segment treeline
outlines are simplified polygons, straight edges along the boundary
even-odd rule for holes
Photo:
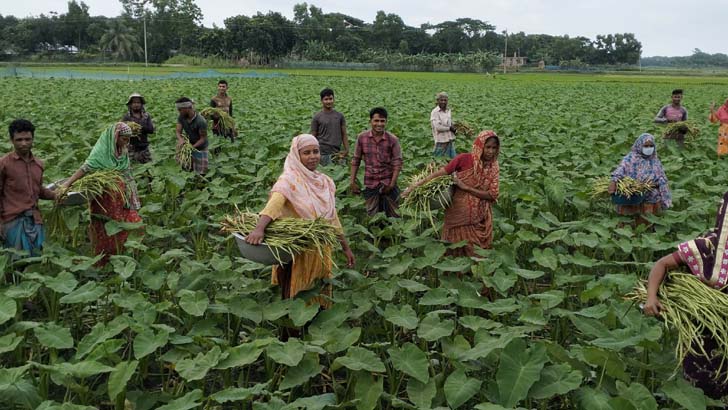
[[[226,60],[264,65],[286,59],[313,61],[356,62],[397,62],[416,65],[458,65],[484,70],[500,64],[502,54],[525,56],[532,64],[542,60],[547,65],[586,65],[637,64],[642,45],[631,33],[599,35],[593,40],[585,37],[577,37],[498,32],[489,22],[471,18],[464,18],[416,27],[409,26],[396,14],[379,11],[372,23],[339,13],[325,13],[318,7],[303,2],[294,6],[292,20],[277,12],[259,13],[253,16],[237,15],[225,19],[223,27],[208,28],[201,25],[202,12],[193,0],[120,0],[124,11],[119,17],[91,16],[85,3],[71,0],[66,13],[18,19],[12,16],[0,17],[0,52],[6,59],[24,56],[49,57],[72,54],[78,58],[100,55],[122,61],[143,61],[143,26],[146,21],[148,61],[158,63],[176,55],[203,57],[213,56]]]
[[[644,66],[672,67],[679,68],[698,68],[717,67],[728,68],[728,55],[721,53],[711,54],[703,52],[699,49],[695,49],[692,55],[688,56],[665,57],[661,56],[642,58],[641,63]]]

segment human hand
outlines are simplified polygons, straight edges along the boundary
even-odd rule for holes
[[[351,249],[347,247],[348,248],[344,250],[347,260],[347,267],[351,268],[354,267],[355,263],[355,258]]]
[[[648,297],[647,301],[643,308],[643,313],[648,316],[655,316],[659,317],[661,312],[664,308],[660,302],[656,297]]]
[[[610,194],[614,194],[616,191],[616,183],[615,181],[611,181],[608,187],[608,193]]]
[[[461,189],[466,190],[470,187],[458,178],[456,171],[452,174],[453,178],[453,181],[456,186]]]
[[[710,109],[712,111],[714,111],[715,107],[715,102],[713,102],[715,101],[711,102]]]
[[[450,131],[454,134],[458,133],[457,132],[456,128],[454,126],[450,126]]]
[[[413,187],[407,187],[401,194],[401,198],[404,199],[411,193]]]
[[[254,245],[258,245],[262,243],[264,238],[264,230],[259,229],[255,228],[246,238],[245,241],[249,244]]]
[[[350,184],[350,192],[355,195],[359,195],[361,192],[361,190],[356,181],[352,181]]]

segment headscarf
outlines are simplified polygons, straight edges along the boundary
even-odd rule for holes
[[[715,228],[695,239],[679,244],[678,249],[682,259],[688,266],[693,274],[712,287],[720,289],[728,283],[728,251],[726,247],[728,243],[728,221],[726,213],[726,208],[728,204],[728,191],[723,196],[718,209]]]
[[[471,169],[458,173],[458,177],[467,184],[482,190],[489,190],[493,183],[497,184],[499,177],[499,165],[497,157],[499,150],[496,154],[496,157],[487,163],[483,164],[482,159],[482,153],[487,140],[494,138],[498,139],[500,150],[500,140],[494,131],[490,130],[485,130],[478,134],[473,144],[471,152],[473,164]],[[476,223],[482,221],[485,216],[487,201],[481,199],[474,195],[465,195],[467,203],[468,211],[467,215],[460,215],[464,218],[457,222],[453,221],[456,225]]]
[[[646,195],[646,201],[650,203],[655,203],[659,202],[664,208],[669,208],[672,204],[671,192],[668,185],[668,181],[662,165],[657,155],[656,149],[651,156],[645,156],[642,152],[642,148],[645,142],[650,141],[654,142],[654,138],[651,134],[643,133],[637,139],[633,145],[630,152],[622,160],[620,164],[612,174],[612,181],[617,181],[625,177],[630,177],[636,180],[644,182],[652,182],[657,187]]]
[[[728,101],[726,101],[726,103],[720,106],[714,115],[717,120],[722,124],[728,124]]]
[[[500,149],[500,139],[494,131],[490,130],[484,130],[479,133],[474,142],[472,147],[471,154],[473,157],[473,166],[477,174],[481,174],[485,173],[485,168],[482,162],[482,154],[484,150],[484,147],[488,139],[495,138],[498,142],[498,151],[496,152],[496,156],[491,162],[490,167],[494,166],[498,168],[498,159],[497,159]]]
[[[93,170],[116,170],[123,171],[128,169],[130,164],[128,154],[126,151],[121,152],[119,156],[116,155],[116,145],[118,136],[132,136],[131,128],[126,124],[122,122],[117,122],[106,129],[101,135],[95,144],[85,162],[88,167]]]
[[[311,219],[322,217],[328,220],[334,220],[336,216],[335,199],[335,186],[332,179],[319,171],[312,171],[305,167],[300,158],[299,150],[310,145],[319,146],[318,140],[312,135],[308,134],[302,134],[293,138],[289,153],[285,160],[283,172],[270,191],[280,193],[290,202],[296,211],[302,218]]]

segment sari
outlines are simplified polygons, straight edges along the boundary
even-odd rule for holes
[[[711,123],[719,123],[717,147],[717,152],[718,156],[722,156],[728,154],[728,103],[721,106],[716,112],[711,112],[709,119]]]
[[[677,254],[682,263],[689,267],[691,273],[701,280],[705,285],[718,289],[728,290],[725,286],[728,281],[728,221],[726,210],[728,203],[728,191],[721,200],[718,211],[715,228],[692,240],[679,244]],[[718,399],[728,394],[728,385],[725,381],[728,370],[724,365],[721,370],[721,364],[724,359],[724,350],[727,346],[721,346],[706,329],[702,336],[702,349],[698,348],[697,351],[706,351],[711,357],[699,355],[688,354],[683,361],[683,375],[696,386],[702,389],[706,395]]]
[[[457,249],[448,249],[447,254],[451,256],[475,256],[474,245],[486,249],[491,248],[493,234],[492,215],[492,201],[482,199],[455,187],[451,205],[446,209],[442,231],[441,239],[446,242],[454,243],[467,240],[467,245]],[[499,137],[492,131],[483,131],[478,135],[473,144],[471,153],[461,154],[445,167],[449,174],[456,171],[459,179],[467,185],[479,190],[487,191],[496,199],[499,187],[499,166],[497,157],[487,163],[483,163],[481,157],[486,142],[491,138],[496,138],[500,144]]]

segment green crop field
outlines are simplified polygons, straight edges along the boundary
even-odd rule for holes
[[[674,250],[676,244],[713,227],[718,200],[728,188],[728,163],[715,157],[717,130],[707,122],[709,103],[728,97],[727,78],[612,75],[478,75],[291,71],[287,78],[231,78],[230,89],[241,139],[235,143],[214,141],[223,151],[211,157],[207,184],[201,185],[174,162],[175,99],[185,94],[204,105],[215,92],[216,79],[124,81],[0,79],[0,122],[5,128],[16,116],[31,119],[37,126],[34,153],[46,162],[46,182],[71,175],[82,163],[102,130],[123,114],[128,94],[141,91],[158,129],[150,144],[155,162],[134,167],[146,230],[144,238],[127,242],[127,250],[100,271],[87,237],[88,209],[79,206],[63,210],[63,229],[48,236],[43,256],[12,264],[9,252],[0,256],[5,275],[0,288],[0,400],[3,408],[78,409],[94,408],[143,409],[483,409],[701,409],[718,404],[684,381],[675,354],[676,334],[623,298],[648,271],[652,261]],[[402,181],[431,161],[432,139],[428,120],[437,91],[448,91],[454,118],[501,135],[501,196],[494,208],[494,246],[478,260],[444,257],[446,247],[428,221],[407,217],[384,224],[365,216],[363,199],[347,195],[349,167],[323,167],[338,185],[337,208],[358,264],[346,270],[342,252],[337,252],[333,307],[321,314],[301,298],[283,301],[270,282],[270,270],[240,257],[231,238],[220,232],[220,219],[236,208],[260,211],[282,167],[292,136],[307,130],[313,113],[319,109],[318,91],[327,86],[336,90],[336,108],[345,114],[351,138],[368,127],[368,109],[381,105],[389,110],[388,129],[400,137],[405,161]],[[657,149],[673,190],[674,207],[651,219],[654,230],[634,229],[606,203],[589,199],[590,180],[609,175],[642,132],[662,133],[651,120],[675,87],[685,88],[685,105],[702,131],[683,151],[657,137]],[[282,342],[279,337],[284,327],[301,327],[303,336]],[[468,151],[472,141],[459,136],[458,152]],[[478,295],[482,285],[492,288],[493,301]],[[473,272],[461,280],[451,273],[464,270]],[[52,204],[41,202],[46,216]],[[11,150],[7,135],[3,151]]]

